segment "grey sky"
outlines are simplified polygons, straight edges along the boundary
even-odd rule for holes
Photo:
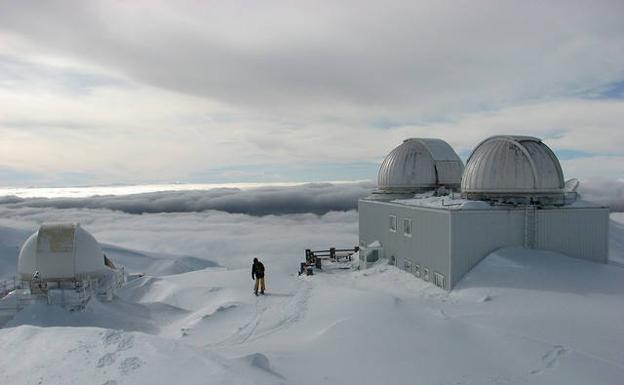
[[[322,179],[328,164],[341,171],[328,173],[328,179],[361,179],[362,170],[353,176],[353,164],[366,165],[372,177],[376,163],[406,136],[443,137],[464,154],[488,134],[517,133],[542,136],[550,146],[567,155],[563,163],[567,177],[624,176],[624,129],[624,98],[616,90],[624,79],[624,4],[620,1],[578,2],[425,1],[383,2],[195,1],[48,1],[28,1],[0,2],[0,167],[3,184],[23,184],[24,178],[38,184],[195,181],[208,174],[215,181]]]

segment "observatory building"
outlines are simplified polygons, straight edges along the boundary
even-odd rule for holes
[[[378,187],[370,196],[359,201],[359,224],[360,258],[364,267],[380,258],[387,258],[400,268],[449,291],[483,258],[498,248],[516,246],[549,250],[596,262],[607,262],[609,209],[576,200],[578,181],[572,180],[566,183],[557,157],[540,139],[526,136],[495,136],[482,141],[472,152],[465,167],[451,146],[439,139],[408,139],[392,151],[384,160],[379,170]]]
[[[70,309],[82,308],[94,296],[99,296],[112,301],[114,291],[126,282],[127,276],[123,267],[117,268],[105,255],[95,238],[78,224],[44,224],[25,241],[18,255],[17,272],[15,279],[3,283],[0,293],[0,326],[28,304],[38,301],[60,305]]]

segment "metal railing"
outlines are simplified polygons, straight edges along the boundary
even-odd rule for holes
[[[352,261],[353,254],[354,254],[360,250],[359,245],[351,249],[337,249],[333,247],[328,249],[320,250],[305,249],[305,262],[301,262],[300,265],[299,276],[305,273],[308,275],[312,275],[311,267],[315,267],[318,269],[322,269],[322,260],[328,260],[334,262],[342,262],[340,261],[348,262]]]
[[[17,277],[13,277],[13,278],[0,281],[0,299],[2,298],[12,291],[16,289],[21,287],[21,281],[18,280]]]

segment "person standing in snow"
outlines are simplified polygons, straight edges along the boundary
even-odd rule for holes
[[[265,287],[264,275],[265,271],[264,265],[256,258],[254,258],[252,268],[252,280],[256,279],[255,280],[254,292],[257,297],[258,293],[258,289],[260,288],[260,293],[264,295]]]

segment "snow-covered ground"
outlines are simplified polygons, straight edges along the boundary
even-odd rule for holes
[[[112,303],[92,301],[84,311],[71,313],[57,307],[34,305],[20,312],[0,333],[0,384],[8,384],[284,384],[621,384],[624,377],[624,268],[616,264],[601,265],[542,251],[506,248],[493,253],[467,275],[454,292],[447,293],[383,262],[363,271],[335,269],[312,276],[297,277],[296,271],[305,247],[350,246],[357,244],[357,213],[255,217],[217,212],[132,215],[108,210],[19,208],[5,211],[0,220],[0,275],[9,276],[14,270],[17,247],[39,222],[52,218],[79,220],[99,239],[106,243],[106,253],[115,261],[147,275],[126,285]],[[610,259],[624,263],[624,214],[611,214]],[[267,265],[268,296],[254,297],[249,266],[254,255],[260,255]]]

